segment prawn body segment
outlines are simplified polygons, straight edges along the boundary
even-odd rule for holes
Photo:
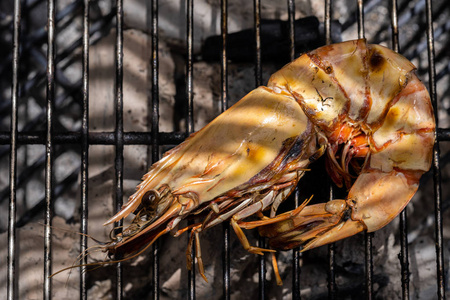
[[[200,272],[205,279],[201,256],[199,236],[201,232],[224,221],[230,221],[245,249],[258,255],[270,250],[251,246],[242,230],[259,227],[260,234],[269,238],[269,244],[274,249],[289,249],[300,245],[305,250],[339,240],[364,230],[375,231],[389,223],[407,204],[416,191],[422,174],[430,168],[435,125],[431,103],[426,89],[414,73],[415,67],[402,56],[382,46],[369,45],[362,39],[323,47],[303,55],[270,77],[268,86],[255,89],[205,127],[165,154],[163,158],[152,166],[135,192],[119,212],[107,221],[105,225],[135,214],[132,224],[103,248],[111,254],[119,253],[123,257],[133,257],[162,235],[170,232],[177,236],[191,229],[190,245],[194,245]],[[325,153],[327,171],[334,182],[349,189],[348,197],[314,205],[303,205],[293,211],[277,215],[277,208],[290,194],[310,164]],[[179,229],[182,220],[189,216],[196,216],[195,224]],[[260,221],[245,221],[254,214],[260,217]],[[271,210],[267,217],[262,215],[264,210]],[[192,264],[188,247],[188,265]]]

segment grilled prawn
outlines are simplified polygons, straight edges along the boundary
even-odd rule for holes
[[[134,213],[133,222],[102,249],[125,259],[135,256],[161,236],[170,232],[176,236],[191,228],[190,245],[195,242],[195,252],[200,274],[205,278],[201,257],[199,233],[224,221],[229,221],[245,249],[258,255],[270,250],[251,246],[241,228],[260,227],[260,234],[269,237],[272,249],[287,249],[303,244],[305,250],[339,240],[365,230],[374,232],[389,223],[407,204],[418,188],[419,179],[430,167],[435,125],[429,96],[424,86],[414,73],[415,67],[404,57],[382,46],[366,44],[366,40],[361,39],[323,47],[303,55],[271,76],[267,86],[255,89],[209,124],[172,150],[151,167],[136,191],[118,213],[108,220],[105,225],[118,221]],[[327,172],[337,185],[349,187],[348,197],[314,205],[303,205],[291,212],[276,216],[277,207],[292,191],[310,163],[326,152]],[[179,229],[180,221],[188,216],[196,216],[197,223]],[[245,221],[251,215],[261,216],[260,221]],[[266,218],[260,213],[266,209],[271,211]],[[188,267],[192,264],[188,247]]]

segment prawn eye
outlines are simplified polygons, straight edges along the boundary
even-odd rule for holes
[[[144,195],[141,200],[141,203],[143,207],[147,207],[151,206],[152,202],[152,201],[155,197],[155,196],[154,192],[150,191],[147,191]]]
[[[153,208],[155,206],[155,202],[154,204],[153,201],[155,197],[156,196],[154,192],[150,191],[147,191],[143,196],[141,199],[141,202],[138,207],[134,210],[134,214],[137,215],[141,213],[141,215],[144,209],[146,211],[151,210],[153,204]]]

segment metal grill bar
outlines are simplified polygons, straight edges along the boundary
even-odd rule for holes
[[[442,208],[442,195],[440,165],[440,151],[439,142],[436,142],[433,151],[433,172],[435,199],[435,235],[437,275],[437,293],[438,299],[445,299],[444,268],[443,239]],[[426,0],[426,5],[427,39],[429,83],[429,89],[432,103],[434,107],[434,111],[436,124],[437,129],[439,125],[439,121],[437,111],[437,106],[436,75],[434,41],[433,23],[432,14],[432,5],[430,0]]]
[[[123,132],[123,141],[124,145],[147,145],[151,144],[151,132]],[[45,134],[42,132],[18,132],[17,143],[20,145],[41,145],[45,144]],[[113,132],[89,132],[88,137],[89,145],[114,145],[116,138]],[[81,144],[81,132],[69,132],[62,133],[54,133],[53,137],[53,141],[55,145]],[[182,142],[187,136],[185,132],[158,132],[158,139],[161,145],[176,145]],[[450,129],[442,128],[437,128],[437,140],[441,142],[444,141],[450,141]],[[0,132],[0,145],[8,145],[11,139],[11,134],[8,132]]]
[[[450,141],[450,129],[446,128],[440,128],[436,127],[437,129],[437,140],[438,142],[445,141]]]
[[[337,289],[335,278],[336,277],[335,270],[335,243],[333,243],[328,246],[328,298],[329,300],[334,299],[336,299],[336,295]],[[329,201],[334,200],[333,184],[329,179]]]
[[[13,34],[13,62],[12,66],[11,107],[11,125],[10,130],[11,134],[10,157],[10,199],[9,206],[8,229],[8,247],[7,270],[7,299],[12,300],[16,298],[16,293],[15,289],[16,281],[15,271],[16,259],[15,255],[16,247],[16,195],[17,159],[18,109],[19,87],[18,75],[19,69],[19,53],[21,6],[20,0],[15,0],[14,5]]]
[[[116,0],[116,5],[117,9],[116,14],[116,28],[115,61],[116,65],[115,86],[115,156],[115,207],[116,211],[120,210],[123,204],[123,152],[124,148],[123,135],[123,0]],[[122,263],[118,262],[116,268],[116,299],[123,299],[123,276]],[[123,225],[123,220],[119,220],[115,225],[116,229],[114,234],[118,234],[122,232],[121,226]],[[121,259],[121,257],[115,257],[115,259]]]
[[[365,231],[365,257],[366,279],[366,299],[373,299],[373,260],[372,245],[372,241],[373,233],[369,233]]]
[[[254,16],[255,38],[255,87],[258,87],[262,85],[262,76],[261,53],[261,4],[260,0],[254,0]],[[265,299],[265,279],[266,269],[264,256],[259,256],[258,283],[259,281],[258,291],[259,299],[261,300]],[[263,248],[265,247],[265,239],[261,235],[258,239],[258,247]]]
[[[221,31],[222,39],[221,74],[221,112],[224,112],[228,107],[228,73],[227,50],[228,22],[228,0],[221,0]],[[227,222],[222,223],[223,239],[222,259],[223,275],[223,297],[225,300],[229,300],[231,295],[230,274],[230,254],[231,250],[230,245],[230,224]]]
[[[300,290],[301,290],[300,277],[301,270],[300,263],[302,254],[299,247],[292,250],[293,265],[292,268],[292,299],[301,299]],[[289,61],[293,61],[295,58],[295,28],[294,24],[295,20],[295,1],[291,0],[287,0],[288,11],[289,41]],[[296,186],[294,193],[295,208],[299,206],[299,190]]]
[[[292,282],[292,298],[295,299],[301,299],[301,281],[300,283],[301,275],[301,265],[302,253],[301,253],[299,248],[295,248],[292,253],[293,254],[292,269],[293,275]],[[298,187],[296,187],[294,196],[295,206],[298,207],[299,203],[299,199],[300,195]]]
[[[336,298],[336,293],[337,287],[336,289],[335,274],[335,243],[333,243],[328,246],[328,299],[332,300]],[[332,18],[331,9],[331,0],[326,0],[325,3],[324,26],[325,34],[325,44],[332,44],[331,35],[331,16]],[[333,187],[331,181],[329,181],[329,199],[330,201],[334,199]]]
[[[194,12],[193,0],[187,0],[187,33],[186,31],[187,52],[186,81],[186,97],[187,102],[188,114],[186,120],[186,128],[187,134],[191,134],[195,131],[194,127],[193,98],[194,94],[193,93],[193,38],[194,31],[193,20],[193,10]]]
[[[89,143],[88,139],[89,135],[89,0],[83,0],[83,24],[82,47],[82,65],[83,69],[82,78],[82,91],[83,95],[82,110],[81,146],[81,214],[80,231],[83,235],[80,236],[80,247],[81,253],[85,253],[87,249],[88,217],[88,181],[89,175],[88,171],[89,153]],[[87,267],[83,265],[80,269],[80,299],[87,300],[87,280],[86,275]],[[83,256],[80,264],[87,264],[87,256]]]
[[[331,10],[332,0],[325,0],[325,9],[324,20],[325,38],[325,42],[327,45],[332,43],[331,34],[331,21],[332,15]]]
[[[146,145],[151,144],[151,132],[124,132],[123,135],[124,145]],[[25,132],[18,132],[17,143],[20,145],[30,145],[45,144],[45,134],[42,132]],[[89,145],[115,145],[115,139],[114,132],[90,132],[88,136]],[[77,144],[81,143],[81,133],[68,131],[65,133],[54,133],[53,143],[57,145]],[[158,140],[160,141],[160,145],[175,145],[181,143],[186,137],[186,133],[180,132],[158,132]],[[450,141],[450,129],[442,128],[437,128],[437,140],[441,142],[444,141]],[[10,132],[0,132],[0,145],[9,145],[11,138]]]
[[[295,17],[295,1],[293,0],[288,0],[288,16],[289,36],[289,47],[290,51],[289,56],[290,61],[294,60],[295,58],[295,29],[294,25]]]
[[[373,299],[373,260],[372,245],[372,241],[373,233],[368,233],[366,230],[364,234],[365,242],[365,266],[366,280],[365,284],[366,286],[366,299]],[[364,6],[362,0],[357,0],[357,4],[358,8],[357,12],[358,28],[358,38],[365,38],[364,29]]]
[[[53,141],[53,108],[55,92],[55,8],[55,4],[54,0],[48,0],[48,22],[47,26],[48,30],[47,66],[47,107],[46,116],[47,120],[46,139],[46,156],[45,179],[45,196],[46,200],[45,221],[44,244],[44,300],[51,299],[51,289],[52,287],[50,275],[52,274],[52,248],[51,230],[53,210],[53,154],[54,150]]]
[[[194,132],[193,105],[193,37],[193,12],[194,8],[193,4],[193,0],[187,0],[186,15],[186,20],[187,24],[186,29],[186,41],[187,45],[186,54],[187,58],[186,67],[186,97],[187,105],[186,128],[187,134],[190,134]],[[188,270],[188,299],[194,300],[196,296],[195,291],[195,263],[191,263],[193,264],[190,270]],[[191,261],[195,262],[194,250],[194,243],[191,248]],[[189,230],[189,235],[191,234],[191,230]],[[192,220],[189,224],[193,224]]]
[[[407,212],[406,208],[399,214],[400,226],[400,241],[401,249],[399,258],[401,265],[401,271],[402,293],[402,299],[409,299],[409,264],[408,241],[407,233],[408,229],[407,216]],[[398,25],[397,0],[391,0],[390,6],[391,16],[392,40],[393,50],[400,53],[399,38]]]
[[[151,72],[152,99],[151,100],[151,162],[154,163],[159,160],[160,153],[159,152],[159,71],[158,38],[159,40],[158,31],[158,0],[151,0],[151,31],[152,35],[151,39],[152,49]],[[159,253],[160,243],[158,239],[152,246],[153,260],[152,268],[153,270],[153,299],[159,299],[159,275],[160,271],[159,266]]]
[[[357,14],[358,34],[358,38],[365,38],[364,31],[364,1],[362,0],[357,0]]]
[[[254,0],[254,16],[255,38],[255,55],[256,53],[255,60],[255,87],[262,85],[262,77],[261,54],[261,1],[259,0]]]
[[[123,141],[124,145],[146,145],[151,144],[151,133],[141,132],[123,132]],[[116,137],[114,132],[90,132],[88,138],[90,145],[115,145],[116,141]],[[45,132],[19,132],[17,142],[22,145],[45,144]],[[77,144],[81,143],[81,136],[80,132],[71,132],[69,131],[65,133],[54,133],[53,137],[53,142],[56,144]],[[163,145],[174,145],[182,142],[187,137],[186,133],[175,132],[166,133],[162,132],[158,134],[158,138]],[[0,145],[8,145],[11,138],[10,133],[0,132]]]

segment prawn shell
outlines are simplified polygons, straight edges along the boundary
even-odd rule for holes
[[[115,216],[104,224],[108,224],[125,217],[136,209],[140,203],[143,196],[147,191],[166,185],[170,187],[174,196],[188,193],[195,196],[197,203],[196,207],[244,184],[275,160],[283,148],[284,142],[300,135],[307,129],[308,120],[297,102],[289,95],[278,89],[278,93],[266,87],[259,87],[251,92],[199,131],[191,136],[181,144],[167,153],[161,160],[153,165],[151,169],[144,177],[136,192]]]
[[[358,124],[367,130],[373,131],[380,127],[395,97],[407,84],[410,77],[410,72],[415,69],[414,65],[402,56],[382,46],[376,45],[368,45],[364,39],[325,46],[303,55],[272,75],[268,83],[268,87],[282,86],[295,96],[311,121],[317,125],[329,135],[334,132],[340,130],[343,122]]]
[[[429,95],[425,87],[420,81],[415,74],[412,74],[409,82],[402,92],[394,99],[394,103],[389,110],[382,125],[378,130],[374,132],[371,138],[371,144],[373,148],[369,167],[389,172],[394,168],[399,168],[405,170],[415,170],[425,172],[430,168],[432,156],[432,146],[425,147],[424,145],[433,145],[434,141],[434,132],[435,124],[433,111],[429,101],[424,101],[424,99],[430,99]]]

